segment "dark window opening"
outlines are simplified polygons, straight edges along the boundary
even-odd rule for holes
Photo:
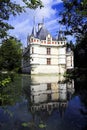
[[[47,100],[50,101],[51,99],[51,94],[47,94]]]
[[[47,83],[47,90],[51,90],[51,83]]]
[[[34,52],[34,47],[32,47],[32,55]]]
[[[47,48],[47,55],[50,55],[51,53],[51,48]]]
[[[47,65],[50,65],[51,63],[51,58],[47,58]]]

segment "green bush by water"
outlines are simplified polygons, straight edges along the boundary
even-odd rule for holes
[[[19,100],[19,96],[21,95],[21,76],[16,75],[16,77],[13,73],[11,74],[0,74],[0,106],[12,105],[15,104],[16,101]]]

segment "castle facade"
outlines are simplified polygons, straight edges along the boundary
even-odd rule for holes
[[[59,33],[57,39],[53,38],[49,32],[46,28],[44,24],[45,23],[39,23],[38,25],[38,29],[37,33],[36,30],[35,26],[33,27],[31,35],[30,34],[27,38],[27,46],[23,51],[22,67],[22,71],[23,73],[36,74],[64,74],[64,72],[68,69],[72,69],[74,67],[73,56],[73,52],[70,50],[67,51],[66,42],[67,42],[65,37],[64,36],[62,31],[59,31]]]

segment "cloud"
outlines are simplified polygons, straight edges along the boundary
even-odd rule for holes
[[[36,21],[36,25],[39,22],[41,22],[43,17],[44,17],[45,24],[48,30],[52,32],[53,35],[53,31],[59,30],[58,29],[59,26],[57,20],[58,19],[58,15],[56,15],[58,11],[58,10],[53,8],[53,5],[59,4],[63,1],[59,0],[42,0],[43,4],[44,4],[44,8],[40,9],[40,8],[35,9],[37,10],[26,9],[26,12],[21,14],[21,15],[15,17],[11,16],[9,21],[8,22],[15,28],[14,30],[10,30],[9,33],[14,36],[15,36],[21,40],[24,45],[26,45],[26,38],[29,33],[30,35],[32,30],[33,24],[33,19],[35,15],[36,19],[35,17]],[[23,2],[21,0],[17,0],[16,3],[19,3],[17,4],[23,5]],[[54,33],[55,35],[55,32]]]

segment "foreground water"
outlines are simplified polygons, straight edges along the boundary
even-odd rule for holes
[[[80,94],[75,95],[74,82],[73,80],[67,83],[63,81],[63,77],[55,76],[32,76],[22,75],[18,83],[13,84],[14,92],[11,89],[11,94],[8,103],[7,103],[0,107],[0,130],[42,130],[40,129],[47,130],[86,130],[87,128],[87,109],[84,103],[81,99],[82,99]],[[10,93],[10,90],[7,92]]]

